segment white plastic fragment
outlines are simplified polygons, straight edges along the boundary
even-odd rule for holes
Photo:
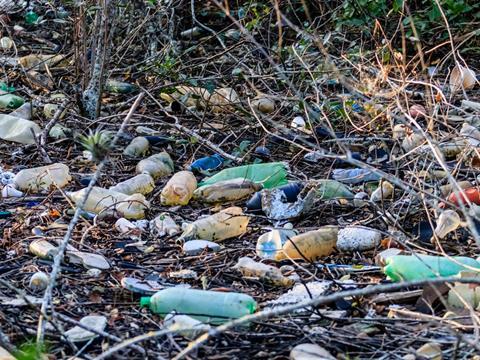
[[[178,233],[180,233],[181,229],[175,222],[171,216],[164,212],[159,215],[154,219],[150,223],[150,228],[152,233],[157,236],[162,237],[167,235],[172,236]]]
[[[94,338],[98,337],[98,335],[90,331],[84,329],[79,326],[76,326],[65,332],[64,336],[73,342],[85,342]],[[103,316],[90,315],[82,318],[80,321],[81,324],[94,330],[102,332],[105,328],[107,324],[107,318]]]
[[[380,244],[382,237],[381,233],[376,230],[364,227],[356,226],[351,226],[340,230],[338,234],[337,246],[338,250],[346,252],[351,252],[368,250],[372,249],[376,247]]]
[[[204,324],[202,322],[187,315],[182,315],[172,312],[165,317],[164,321],[164,325],[168,330],[173,331],[177,334],[189,339],[193,339],[206,332],[210,331],[210,325]]]
[[[215,252],[221,250],[221,246],[216,243],[210,241],[204,240],[192,240],[184,243],[183,247],[183,251],[186,255],[191,256],[197,255],[201,253],[207,248],[210,250]]]
[[[2,188],[1,195],[2,198],[15,197],[23,197],[24,195],[24,193],[18,190],[11,184],[7,184]]]

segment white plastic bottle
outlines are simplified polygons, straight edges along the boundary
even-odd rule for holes
[[[117,184],[108,189],[119,192],[127,195],[131,195],[136,193],[146,195],[152,192],[155,186],[153,178],[149,174],[145,173],[131,178]]]
[[[55,187],[64,188],[72,179],[70,175],[68,166],[60,163],[56,163],[45,166],[34,168],[21,170],[14,178],[13,181],[17,189],[24,191],[37,192],[43,192]]]

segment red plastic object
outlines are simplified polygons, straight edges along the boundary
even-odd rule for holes
[[[474,187],[463,190],[463,193],[459,193],[459,196],[462,201],[462,203],[466,205],[468,204],[467,200],[468,198],[468,201],[475,204],[480,205],[480,188],[476,187]],[[459,205],[459,201],[455,193],[453,192],[448,196],[447,201],[454,204],[458,206]]]

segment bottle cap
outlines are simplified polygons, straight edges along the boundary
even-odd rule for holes
[[[149,307],[150,305],[150,297],[141,297],[140,302],[140,306],[143,307]]]

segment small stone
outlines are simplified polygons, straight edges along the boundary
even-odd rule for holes
[[[221,246],[216,243],[204,240],[193,240],[186,242],[183,246],[183,252],[187,255],[191,256],[200,254],[201,253],[207,248],[215,252],[221,250]]]
[[[431,343],[427,343],[422,346],[416,351],[416,355],[427,359],[434,360],[441,360],[442,358],[442,353],[440,345],[436,343],[430,342]]]
[[[355,226],[351,226],[340,230],[338,234],[337,247],[340,251],[349,252],[361,251],[368,250],[372,249],[379,245],[382,237],[381,233],[373,229],[363,227]]]
[[[84,329],[78,326],[75,326],[63,334],[71,341],[75,343],[76,342],[85,342],[97,337],[98,335],[90,331]],[[85,326],[98,331],[103,331],[107,324],[107,318],[103,316],[89,315],[91,316],[86,316],[81,319],[80,323]]]
[[[290,360],[333,360],[336,358],[330,354],[327,350],[320,346],[315,344],[310,344],[306,343],[295,346],[291,351],[290,354]]]

